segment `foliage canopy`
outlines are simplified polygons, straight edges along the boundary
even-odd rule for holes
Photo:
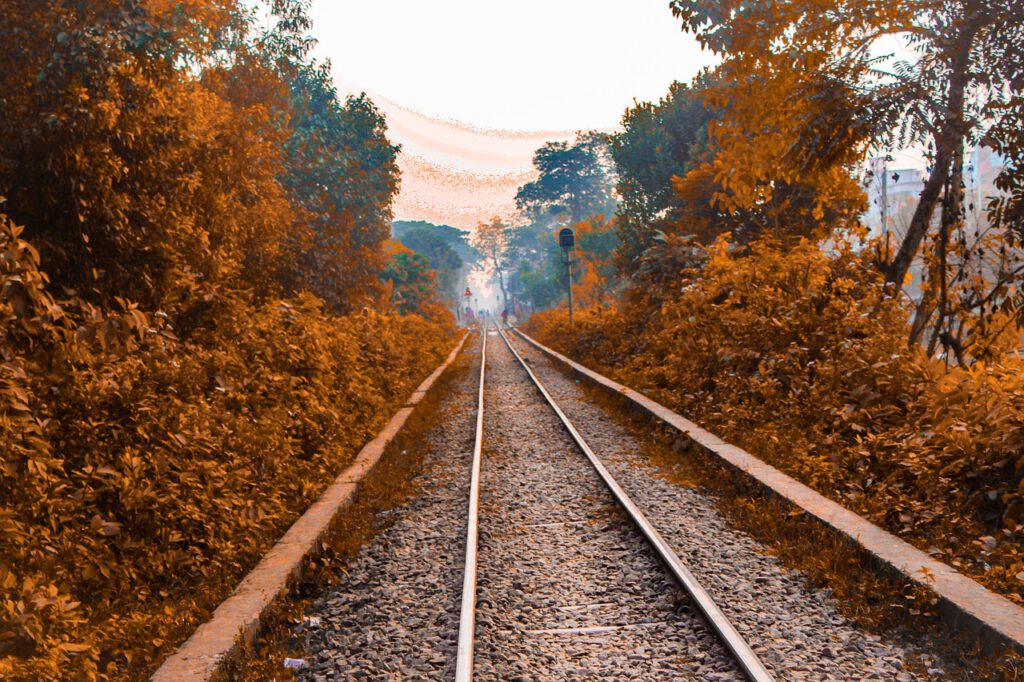
[[[0,27],[0,339],[0,679],[108,679],[143,676],[182,639],[310,502],[442,355],[452,334],[448,318],[418,286],[431,281],[420,256],[408,259],[403,315],[388,312],[387,241],[398,172],[382,115],[364,95],[340,101],[324,66],[309,59],[307,1],[281,0],[255,5],[231,0],[80,0],[10,0]]]

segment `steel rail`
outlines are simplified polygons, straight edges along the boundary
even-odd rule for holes
[[[746,676],[753,682],[775,682],[773,678],[750,647],[710,596],[629,496],[619,485],[537,377],[513,346],[504,332],[499,328],[499,333],[509,349],[525,370],[535,385],[617,500],[646,538],[676,580],[690,596],[705,618],[709,622],[733,656]]]
[[[472,458],[467,529],[467,534],[464,575],[458,638],[455,680],[459,682],[469,682],[473,676],[473,663],[475,623],[478,535],[478,520],[483,431],[484,395],[486,368],[487,334],[485,325],[481,324],[482,345],[475,438]]]

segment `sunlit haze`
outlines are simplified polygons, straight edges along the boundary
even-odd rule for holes
[[[474,0],[359,2],[317,1],[313,4],[314,34],[319,39],[318,56],[331,60],[335,78],[342,92],[367,92],[387,115],[392,140],[402,145],[403,188],[394,209],[397,218],[430,220],[468,228],[491,216],[511,213],[515,189],[529,178],[532,152],[547,140],[570,138],[575,130],[616,128],[623,111],[634,102],[660,98],[673,80],[687,80],[712,61],[673,18],[664,0],[522,0],[516,4],[484,3]]]

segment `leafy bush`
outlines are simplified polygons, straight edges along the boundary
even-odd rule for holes
[[[685,272],[669,295],[655,299],[637,292],[620,308],[583,311],[570,331],[563,310],[534,315],[529,326],[544,341],[638,389],[954,565],[1021,604],[1024,563],[1021,547],[1024,524],[1024,362],[1014,352],[967,369],[948,368],[907,343],[909,312],[887,294],[880,275],[845,245],[830,255],[808,241],[782,249],[769,240],[759,241],[741,256],[720,239],[711,250],[703,270]]]
[[[383,116],[364,95],[340,100],[326,65],[315,62],[306,0],[75,1],[9,0],[0,27],[0,208],[0,357],[0,679],[105,678],[143,675],[192,629],[345,464],[441,356],[451,340],[450,318],[423,291],[404,317],[387,310],[384,245],[400,175]]]
[[[92,678],[144,672],[185,635],[319,493],[443,355],[452,340],[450,326],[417,316],[384,316],[369,310],[346,316],[327,314],[321,301],[310,295],[258,303],[237,292],[208,299],[207,316],[217,322],[194,330],[185,342],[174,335],[173,321],[159,313],[147,314],[127,303],[108,313],[76,299],[57,300],[50,294],[35,251],[5,217],[0,217],[0,447],[0,678],[33,679],[75,675]]]

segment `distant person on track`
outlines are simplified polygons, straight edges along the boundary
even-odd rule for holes
[[[504,308],[501,314],[502,325],[503,327],[507,327],[508,317],[508,312],[507,308]]]

